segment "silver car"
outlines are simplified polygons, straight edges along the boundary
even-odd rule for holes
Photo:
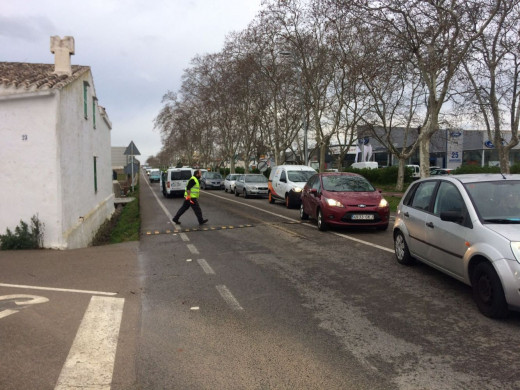
[[[241,175],[239,174],[228,174],[225,179],[224,182],[224,188],[225,192],[227,192],[234,193],[235,189],[235,183],[236,179]]]
[[[398,207],[393,232],[395,255],[398,262],[407,265],[413,264],[416,259],[433,267],[471,286],[474,299],[479,309],[484,315],[494,318],[502,318],[508,316],[509,310],[520,310],[520,175],[484,174],[446,175],[421,179],[413,183],[405,193]]]
[[[266,177],[262,174],[245,174],[240,176],[236,179],[235,186],[235,196],[240,196],[238,195],[243,194],[245,198],[252,196],[263,196],[267,197],[268,191],[268,181]]]

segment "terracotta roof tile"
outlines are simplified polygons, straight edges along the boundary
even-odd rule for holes
[[[0,88],[8,89],[21,90],[21,92],[30,91],[52,89],[61,89],[66,85],[80,77],[80,76],[91,69],[87,66],[72,65],[72,76],[53,74],[54,68],[54,64],[38,64],[10,62],[0,62]]]

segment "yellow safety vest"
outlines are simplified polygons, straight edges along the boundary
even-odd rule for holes
[[[199,197],[200,189],[200,185],[198,179],[194,176],[193,176],[189,179],[192,180],[192,178],[195,182],[195,184],[190,190],[191,198],[197,198]],[[186,187],[184,195],[186,197],[188,196],[187,189],[187,187]]]

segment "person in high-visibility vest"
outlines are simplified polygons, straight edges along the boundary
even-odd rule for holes
[[[197,218],[200,225],[207,223],[208,219],[203,218],[201,209],[198,200],[200,193],[200,187],[199,180],[201,176],[201,170],[196,170],[193,175],[188,182],[185,190],[184,197],[185,199],[182,205],[175,215],[172,220],[176,224],[180,224],[179,219],[185,211],[191,207],[193,210]]]

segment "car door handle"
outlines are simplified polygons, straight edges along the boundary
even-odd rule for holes
[[[434,228],[434,224],[432,222],[428,222],[427,224],[426,222],[426,226],[432,228]]]

